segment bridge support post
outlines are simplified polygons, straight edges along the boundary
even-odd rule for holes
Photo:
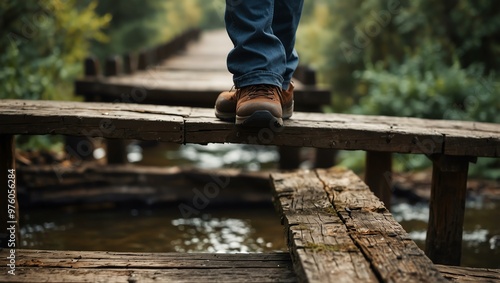
[[[282,146],[278,147],[280,157],[279,162],[279,168],[283,170],[288,170],[295,169],[299,168],[300,162],[300,147]]]
[[[392,188],[391,190],[392,182],[392,154],[389,152],[383,152],[367,151],[366,153],[365,182],[378,198],[383,201],[387,209],[390,209],[391,204]]]
[[[437,264],[456,265],[460,265],[461,258],[462,240],[464,218],[466,194],[467,177],[469,162],[475,160],[470,157],[439,155],[430,157],[433,161],[433,170],[431,190],[430,210],[426,241],[425,252],[432,261]]]

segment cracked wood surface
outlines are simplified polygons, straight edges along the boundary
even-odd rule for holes
[[[293,271],[289,255],[285,253],[239,254],[213,254],[205,253],[201,254],[191,253],[141,253],[117,252],[65,251],[17,250],[15,277],[7,274],[8,267],[4,264],[0,268],[0,282],[297,282],[296,277]],[[8,251],[4,250],[0,252],[2,258],[8,257]]]
[[[290,173],[271,173],[272,182],[275,192],[275,201],[285,226],[290,251],[297,275],[301,280],[308,282],[446,282],[437,269],[402,228],[363,182],[351,171],[335,168],[327,170],[301,171]]]
[[[339,114],[307,113],[298,112],[289,120],[285,122],[285,128],[244,129],[236,127],[233,123],[223,122],[214,117],[213,109],[117,103],[103,103],[17,100],[0,100],[0,134],[58,134],[95,137],[165,141],[177,143],[243,143],[313,147],[352,150],[367,150],[406,153],[441,154],[464,156],[500,157],[500,125],[487,123],[433,120],[412,118]]]

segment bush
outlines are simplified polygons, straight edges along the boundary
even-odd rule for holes
[[[364,1],[335,1],[319,0],[314,2],[314,7],[307,7],[298,35],[297,48],[303,61],[317,69],[320,82],[331,86],[333,104],[327,111],[367,114],[420,117],[424,118],[466,120],[500,123],[500,101],[497,94],[500,89],[498,73],[500,69],[500,13],[500,2],[492,0],[478,1],[462,0],[439,2],[427,0],[417,1],[382,0]],[[422,156],[403,155],[396,158],[395,168],[403,170],[421,168],[431,164]],[[470,171],[500,178],[498,170],[483,170],[487,165],[491,169],[498,165],[498,161],[481,161]],[[351,164],[358,167],[362,163],[358,155],[344,154]]]
[[[4,67],[0,72],[0,98],[33,99],[54,99],[65,100],[73,98],[72,84],[74,79],[82,70],[81,63],[87,54],[90,39],[103,41],[107,38],[100,30],[109,22],[110,17],[105,15],[100,17],[95,14],[96,1],[92,1],[88,5],[81,8],[77,8],[76,0],[68,0],[63,2],[55,0],[45,1],[37,1],[33,0],[21,1],[7,0],[0,3],[1,34],[0,41],[0,65]]]
[[[425,47],[420,56],[408,56],[401,65],[393,61],[388,69],[381,64],[368,64],[366,70],[353,73],[362,83],[367,85],[368,92],[360,99],[360,103],[352,107],[351,111],[355,113],[427,118],[436,119],[465,120],[500,123],[500,101],[495,94],[500,90],[500,86],[494,79],[494,73],[484,77],[483,67],[471,66],[462,69],[458,60],[453,65],[449,66],[443,63],[441,52],[438,47],[430,45]]]

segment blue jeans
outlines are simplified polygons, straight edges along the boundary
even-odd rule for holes
[[[296,32],[302,11],[303,0],[226,0],[225,22],[227,32],[234,45],[227,58],[227,68],[233,75],[234,84],[236,88],[259,84],[267,84],[274,85],[286,90],[288,87],[298,63],[298,55],[294,48]]]

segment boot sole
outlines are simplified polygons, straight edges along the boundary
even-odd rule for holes
[[[235,120],[236,116],[235,112],[229,113],[231,112],[220,112],[215,109],[215,116],[221,120],[231,122]]]
[[[275,127],[283,127],[283,119],[273,116],[269,111],[265,110],[256,111],[249,116],[236,116],[236,125],[245,127],[262,128],[266,128],[274,126]]]
[[[235,112],[222,112],[218,111],[215,107],[215,116],[221,120],[230,122],[235,121],[236,117],[236,116]],[[291,117],[293,114],[294,106],[294,102],[292,101],[291,107],[283,108],[283,115],[282,119],[285,120],[291,118]]]

